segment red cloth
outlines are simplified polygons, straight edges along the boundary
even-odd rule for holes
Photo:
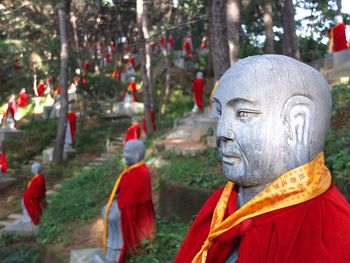
[[[206,43],[204,42],[202,42],[200,46],[201,49],[206,49],[207,47]]]
[[[134,70],[136,69],[135,58],[134,57],[130,57],[128,60],[128,63],[132,65]]]
[[[20,99],[19,97],[19,107],[26,107],[28,104],[28,94],[25,92],[21,92],[19,95]]]
[[[89,63],[85,63],[84,65],[84,69],[87,73],[88,72],[90,67]]]
[[[333,51],[335,52],[343,50],[347,48],[346,33],[346,28],[345,24],[341,23],[333,27],[331,30],[333,33]]]
[[[4,148],[2,148],[2,152],[0,152],[0,156],[1,170],[2,173],[7,173],[8,168],[7,164],[6,153]]]
[[[187,40],[184,44],[184,50],[189,51],[191,51],[191,43],[188,41]]]
[[[118,206],[121,211],[121,220],[123,239],[124,242],[121,254],[119,260],[120,263],[125,262],[126,253],[138,254],[141,245],[141,241],[145,239],[153,240],[153,234],[156,228],[155,213],[152,198],[151,175],[146,165],[142,165],[133,169],[123,176],[120,185],[118,193]]]
[[[127,91],[129,91],[131,91],[133,97],[133,101],[136,101],[137,99],[137,95],[136,97],[137,91],[136,86],[136,82],[129,82],[128,85],[127,89],[128,90],[124,92],[123,97],[125,97]]]
[[[111,63],[111,57],[110,53],[107,53],[106,56],[106,63],[109,64]]]
[[[30,184],[25,191],[23,195],[23,201],[28,213],[31,218],[34,225],[38,225],[40,222],[40,218],[43,212],[43,208],[41,204],[40,203],[40,199],[46,198],[46,190],[45,179],[43,174],[38,174],[32,179]]]
[[[68,120],[70,127],[71,136],[72,140],[72,143],[75,144],[75,139],[76,123],[76,116],[75,112],[71,111],[69,111],[68,114]]]
[[[38,87],[37,88],[37,92],[39,97],[40,97],[44,96],[45,86],[45,84],[43,83],[39,83]]]
[[[332,185],[327,191],[319,196],[305,202],[273,211],[244,221],[215,239],[208,253],[207,263],[212,262],[219,263],[225,261],[233,251],[235,246],[239,245],[238,258],[238,263],[264,262],[283,262],[294,263],[305,262],[336,262],[341,263],[350,262],[350,206],[336,187]],[[223,188],[211,196],[202,208],[185,239],[176,258],[175,263],[184,263],[191,262],[200,249],[208,233],[213,212],[222,192]],[[236,201],[237,191],[232,191],[225,217],[232,214],[236,208]]]
[[[203,78],[199,78],[201,79],[195,79],[192,81],[192,85],[194,97],[196,103],[199,109],[202,109],[203,107],[203,96],[204,82]]]
[[[155,114],[154,109],[150,109],[150,115],[152,124],[152,128],[154,132],[156,131],[155,116]],[[146,134],[147,134],[147,130],[146,119],[144,115],[143,120],[143,129],[145,133]]]
[[[168,44],[172,49],[173,47],[173,41],[172,37],[168,37],[168,41],[167,39]]]
[[[141,135],[141,130],[140,125],[136,122],[129,127],[126,133],[125,140],[124,142],[126,143],[127,141],[132,140],[139,139]]]

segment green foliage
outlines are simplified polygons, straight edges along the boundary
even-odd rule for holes
[[[69,243],[69,239],[64,235],[71,229],[66,225],[73,222],[83,223],[99,214],[99,210],[105,203],[119,173],[122,169],[121,158],[119,157],[115,160],[109,160],[98,166],[92,169],[85,171],[84,170],[78,175],[65,182],[57,193],[51,197],[51,201],[48,207],[45,211],[41,219],[41,223],[39,229],[38,242],[43,244],[52,243]]]
[[[41,262],[42,253],[40,249],[29,247],[31,246],[22,245],[20,245],[13,248],[1,248],[0,246],[0,258],[2,263],[36,263]]]
[[[56,134],[56,129],[57,125],[56,120],[35,120],[34,122],[20,125],[20,129],[25,132],[21,135],[10,137],[5,139],[4,144],[6,148],[8,153],[8,161],[11,163],[20,163],[18,162],[26,163],[43,150],[55,138]],[[18,149],[26,149],[23,151]]]
[[[350,90],[348,86],[344,84],[339,84],[332,87],[333,106],[332,127],[329,132],[327,140],[326,149],[325,147],[326,162],[332,173],[334,182],[340,189],[346,197],[350,200],[350,131],[349,127],[350,113]]]
[[[127,262],[134,263],[142,263],[165,262],[170,262],[174,259],[179,248],[190,226],[190,223],[184,224],[178,221],[168,221],[168,220],[157,215],[157,229],[154,242],[146,241],[143,244],[143,248],[140,255],[131,257]]]
[[[161,174],[161,178],[169,181],[176,182],[198,188],[212,189],[216,189],[222,186],[227,182],[222,175],[221,165],[220,164],[218,154],[216,149],[207,149],[204,153],[194,156],[185,156],[181,157],[176,154],[170,152],[165,154],[163,158],[166,163],[160,168],[159,173]]]
[[[110,98],[114,98],[116,94],[117,93],[122,91],[122,87],[117,80],[110,77],[107,77],[103,75],[94,74],[90,74],[87,79],[88,83],[89,86],[93,86],[92,90],[89,89],[88,92],[92,95],[94,95],[105,96]]]
[[[331,92],[332,92],[333,106],[333,110],[336,111],[340,109],[338,108],[345,107],[346,107],[350,105],[350,89],[348,85],[344,84],[338,84],[334,86],[333,85]]]

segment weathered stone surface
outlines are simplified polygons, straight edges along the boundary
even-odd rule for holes
[[[72,250],[71,253],[70,263],[108,263],[111,261],[106,260],[103,254],[102,248],[90,248],[86,249]]]
[[[43,158],[42,160],[43,164],[47,164],[52,162],[53,158],[53,154],[54,148],[52,147],[48,148],[43,150]]]
[[[112,112],[116,114],[116,116],[133,116],[138,114],[142,114],[144,111],[144,104],[139,102],[122,102],[124,101],[113,104]]]
[[[6,137],[10,136],[14,136],[15,134],[15,136],[22,135],[24,132],[20,130],[17,129],[5,128],[4,129],[0,129],[0,144]]]
[[[188,186],[180,185],[162,180],[161,179],[160,186],[160,193],[159,200],[160,212],[161,216],[165,217],[171,220],[175,218],[180,218],[183,222],[187,222],[192,219],[196,215],[207,199],[208,199],[212,192],[207,190],[192,188]]]
[[[31,222],[27,223],[24,223],[20,218],[11,223],[6,225],[1,231],[12,233],[19,235],[26,236],[36,236],[38,232],[38,226],[34,226]]]
[[[200,142],[202,138],[211,135],[213,135],[215,130],[216,124],[217,123],[216,119],[203,117],[202,118],[198,118],[194,120],[193,124],[192,133],[192,141],[196,142]]]

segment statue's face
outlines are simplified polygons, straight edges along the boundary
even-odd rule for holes
[[[133,165],[143,160],[145,152],[145,148],[142,142],[138,140],[129,140],[124,146],[123,156],[125,160],[126,165],[129,166]]]
[[[286,139],[285,128],[282,119],[281,112],[285,99],[283,94],[279,94],[278,87],[273,83],[273,79],[262,72],[261,78],[248,72],[232,70],[233,74],[225,74],[220,81],[217,89],[214,94],[214,106],[218,120],[217,127],[217,144],[223,167],[224,175],[227,179],[239,185],[246,187],[269,183],[270,182],[285,172],[284,157],[284,150]]]

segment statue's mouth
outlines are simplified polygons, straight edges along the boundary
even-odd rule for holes
[[[239,154],[232,152],[225,152],[223,153],[222,154],[222,162],[223,162],[231,164],[236,162],[241,159],[241,158],[240,154]]]

